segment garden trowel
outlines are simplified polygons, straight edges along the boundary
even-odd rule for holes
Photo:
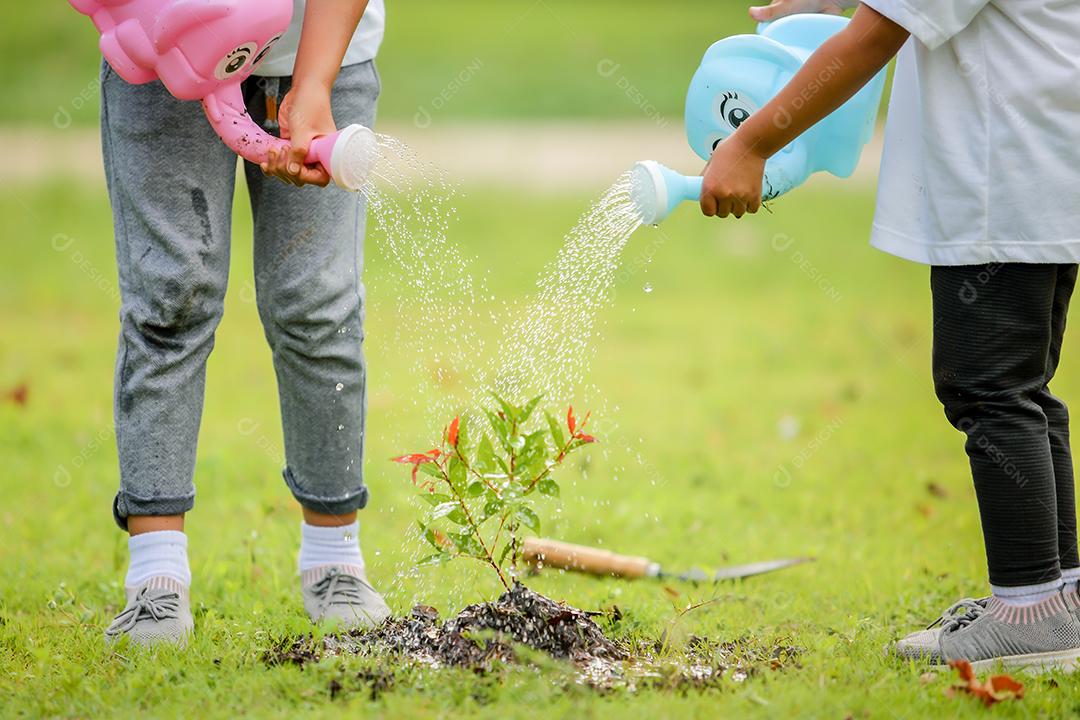
[[[595,575],[628,578],[651,578],[674,579],[696,582],[715,582],[745,578],[770,572],[812,561],[814,558],[788,558],[720,568],[715,573],[709,574],[697,568],[681,573],[673,573],[663,570],[659,564],[645,557],[621,555],[605,550],[540,538],[526,538],[523,544],[522,557],[525,562],[537,568],[550,567],[582,572]]]

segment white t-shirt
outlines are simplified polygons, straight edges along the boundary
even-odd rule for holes
[[[386,14],[384,0],[369,0],[361,20],[348,47],[342,62],[342,67],[372,60],[376,55],[384,35]],[[265,58],[253,74],[261,76],[288,76],[292,75],[300,40],[301,28],[307,0],[293,0],[294,9],[290,26],[284,35],[273,45]]]
[[[913,37],[899,53],[888,115],[872,244],[885,251],[917,262],[940,265],[959,265],[998,262],[1067,263],[1080,261],[1080,1],[1064,0],[863,0],[866,4],[910,31]]]

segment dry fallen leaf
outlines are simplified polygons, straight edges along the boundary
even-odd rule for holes
[[[949,493],[946,488],[936,482],[931,481],[927,485],[927,492],[931,495],[937,498],[945,499],[949,497]]]
[[[26,383],[22,383],[4,393],[4,399],[11,402],[18,407],[25,407],[28,399],[28,386]]]
[[[1006,700],[1024,698],[1024,686],[1009,675],[995,675],[984,681],[978,680],[969,662],[965,660],[949,661],[949,665],[957,670],[960,680],[950,688],[953,694],[958,691],[966,692],[979,699],[987,706]]]

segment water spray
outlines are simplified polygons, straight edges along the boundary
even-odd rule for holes
[[[131,84],[143,84],[159,79],[172,95],[182,100],[201,100],[207,117],[216,133],[236,154],[258,165],[267,160],[271,150],[283,152],[290,147],[289,141],[270,135],[257,125],[246,111],[240,83],[249,77],[290,24],[294,6],[291,0],[68,0],[77,11],[90,17],[100,33],[101,53],[114,71]],[[375,157],[376,137],[367,127],[355,124],[312,140],[305,163],[322,165],[340,187],[356,192],[363,186]]]
[[[822,14],[797,14],[758,26],[757,34],[736,35],[716,42],[706,52],[691,80],[686,100],[685,121],[688,142],[697,155],[707,161],[718,144],[733,133],[748,118],[771,100],[801,68],[806,59],[830,37],[844,28],[849,21],[845,17]],[[763,182],[763,201],[771,200],[802,184],[814,172],[825,171],[842,178],[853,174],[863,148],[873,134],[885,80],[884,70],[840,107],[767,161]],[[657,162],[649,160],[636,163],[632,170],[632,198],[644,224],[657,224],[666,218],[681,202],[700,199],[702,180],[701,176],[685,176]],[[776,117],[774,123],[790,122],[790,118]],[[830,77],[818,77],[818,84],[827,83]]]

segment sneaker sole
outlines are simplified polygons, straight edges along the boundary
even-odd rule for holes
[[[1080,648],[1067,650],[1008,656],[977,661],[970,663],[973,670],[979,671],[992,670],[999,667],[1003,668],[1024,670],[1034,673],[1051,670],[1060,670],[1071,673],[1080,668]],[[949,665],[936,665],[937,669],[947,670]]]

